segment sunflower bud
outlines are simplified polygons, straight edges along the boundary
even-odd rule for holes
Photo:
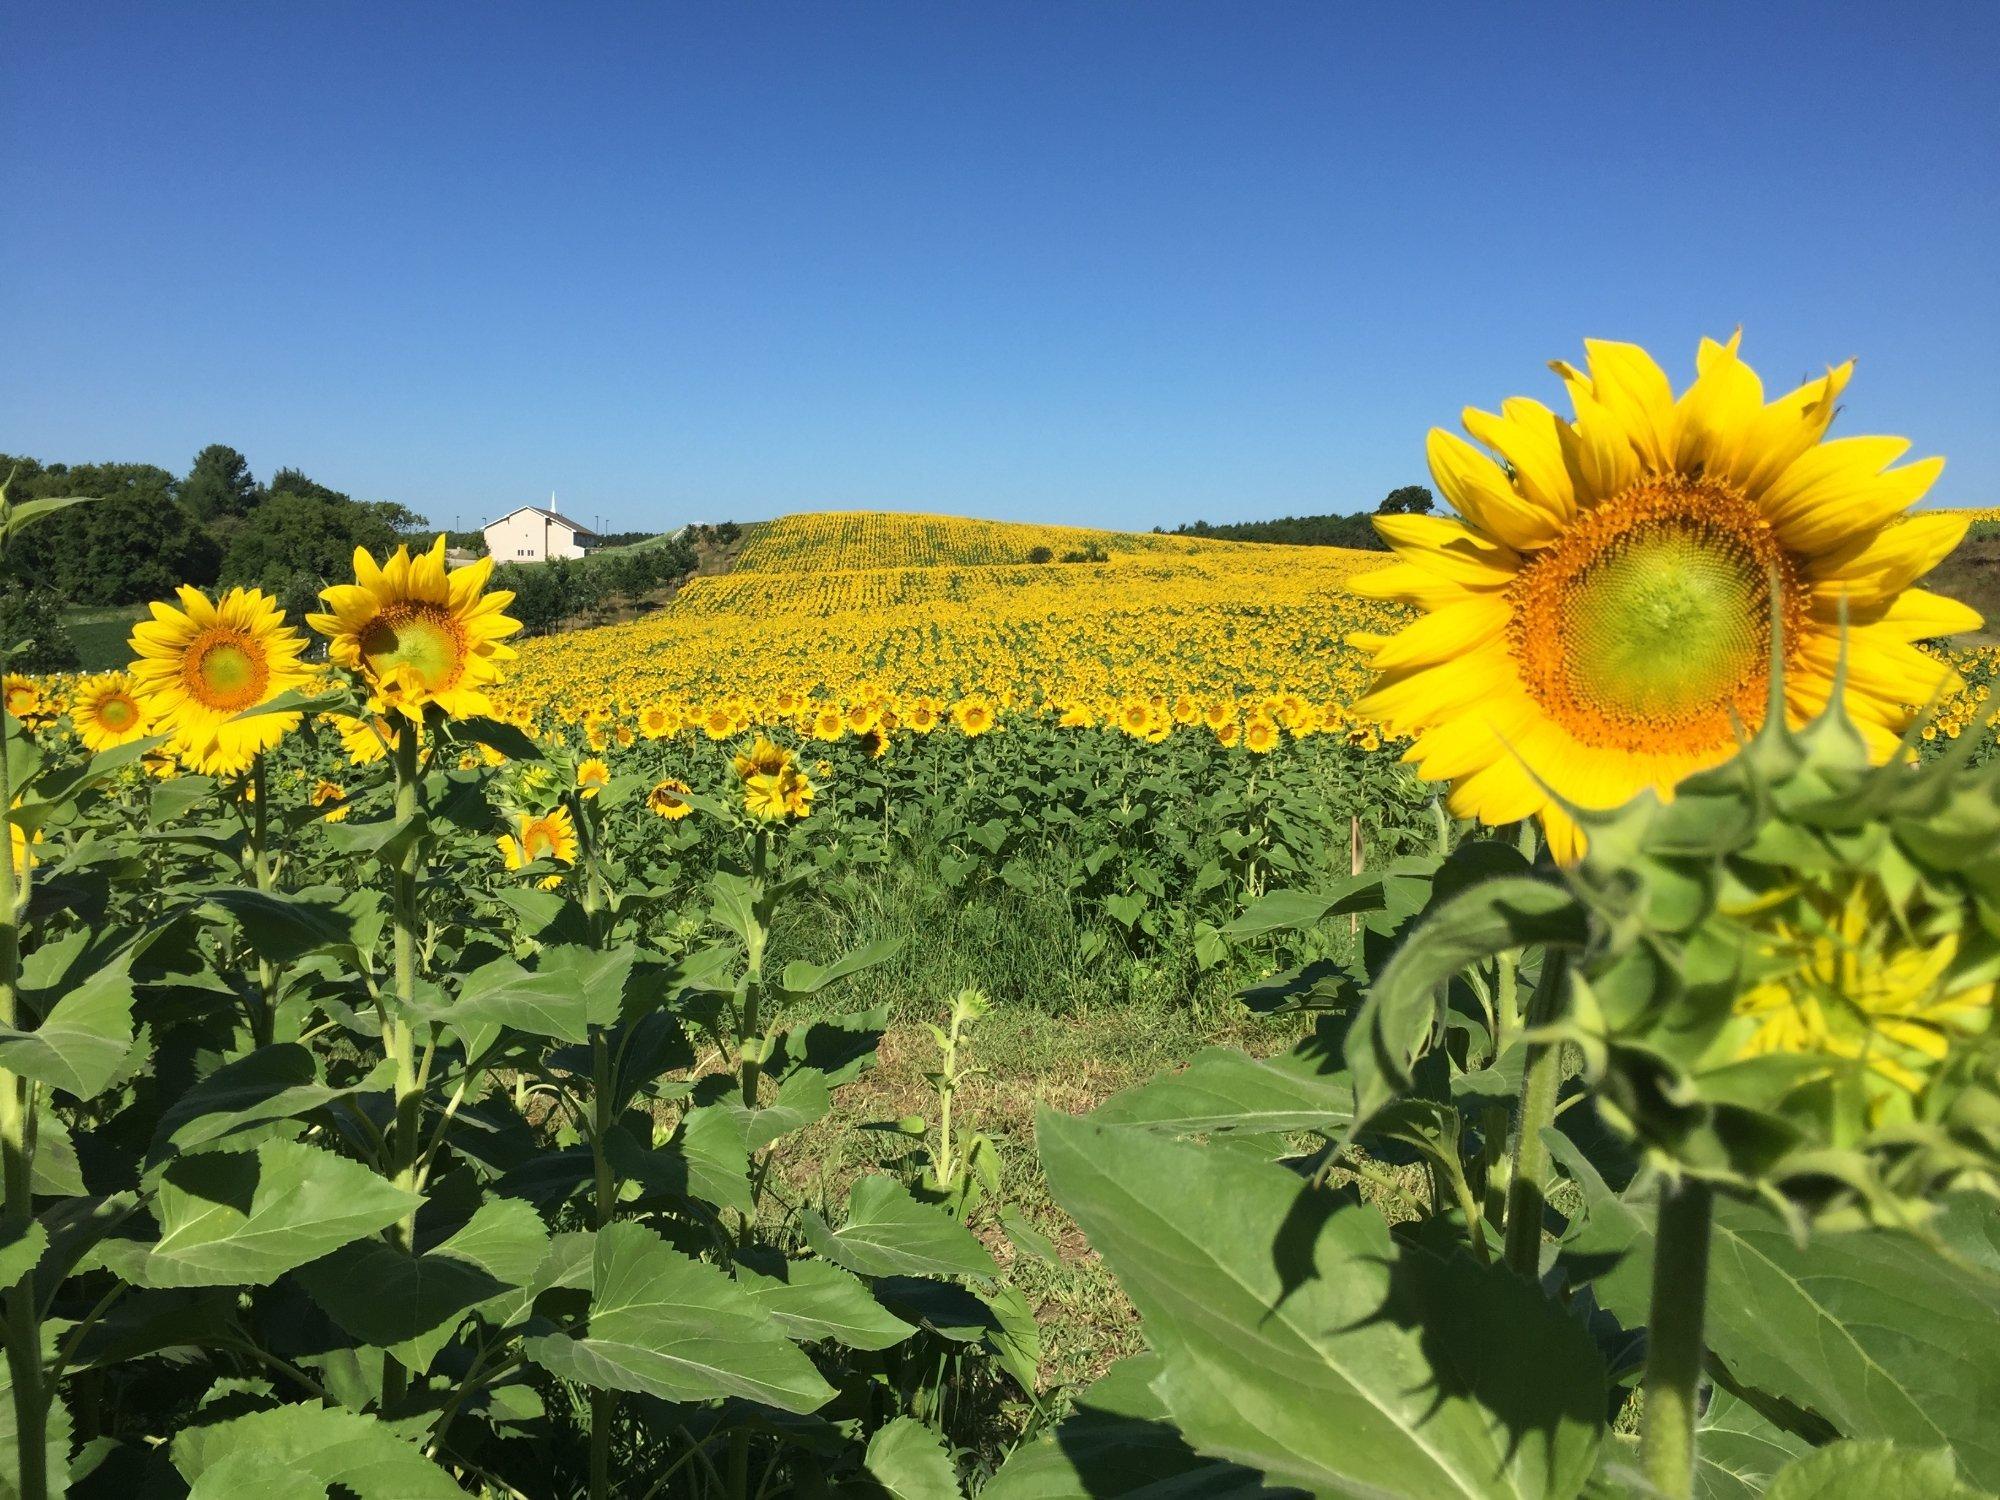
[[[1609,1119],[1686,1172],[1738,1187],[1775,1186],[1807,1214],[1903,1219],[1939,1190],[1986,1184],[2000,1155],[2000,1029],[1993,1024],[2000,969],[2000,767],[1971,768],[1965,756],[1871,768],[1868,747],[1837,706],[1799,732],[1773,720],[1735,760],[1685,781],[1671,803],[1646,795],[1612,814],[1584,814],[1590,848],[1573,881],[1595,916],[1599,940],[1578,974],[1573,1018]]]

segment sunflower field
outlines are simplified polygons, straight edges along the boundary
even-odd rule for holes
[[[120,673],[6,681],[0,877],[0,1491],[12,1495],[712,1497],[1500,1496],[1975,1496],[2000,1487],[2000,763],[1992,733],[1997,652],[1940,647],[1978,616],[1918,584],[1967,531],[1966,514],[1911,511],[1937,471],[1895,439],[1826,436],[1849,367],[1770,400],[1733,341],[1705,343],[1681,393],[1643,350],[1593,342],[1584,366],[1556,365],[1572,416],[1520,398],[1430,437],[1431,471],[1453,514],[1382,518],[1395,556],[857,513],[787,518],[752,530],[735,564],[640,622],[524,641],[486,562],[450,571],[442,544],[356,559],[302,623],[254,589],[157,601]],[[1024,1017],[1050,1064],[992,1087],[1000,1039]],[[1137,1077],[1117,1070],[1167,1030],[1210,1040]],[[0,497],[0,546],[59,507]]]

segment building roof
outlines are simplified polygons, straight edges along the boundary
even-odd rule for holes
[[[578,535],[594,537],[598,535],[593,529],[551,509],[529,505],[518,507],[487,523],[487,528],[524,511],[532,513],[552,522],[563,525]]]

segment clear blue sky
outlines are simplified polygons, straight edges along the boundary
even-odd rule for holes
[[[1951,460],[1935,499],[2000,504],[2000,7],[1990,4],[1463,5],[1057,0],[693,0],[636,4],[176,4],[20,6],[0,66],[9,229],[0,248],[0,448],[52,459],[133,458],[180,469],[211,440],[243,448],[260,477],[287,463],[356,495],[400,499],[444,525],[546,497],[618,528],[862,505],[1139,527],[1369,506],[1393,485],[1423,479],[1424,429],[1514,392],[1558,399],[1543,364],[1594,334],[1645,341],[1684,380],[1698,335],[1746,326],[1745,350],[1773,387],[1858,355],[1843,430],[1902,432]]]

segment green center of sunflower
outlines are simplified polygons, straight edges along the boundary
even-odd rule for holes
[[[1730,695],[1736,684],[1760,671],[1768,646],[1769,585],[1751,551],[1731,538],[1717,538],[1667,521],[1635,529],[1607,548],[1600,560],[1580,574],[1561,607],[1572,650],[1571,677],[1581,694],[1615,711],[1639,718],[1678,717]]]
[[[1788,641],[1795,641],[1803,607],[1794,566],[1757,510],[1733,490],[1714,482],[1671,475],[1647,480],[1583,515],[1566,534],[1524,568],[1510,591],[1515,611],[1508,638],[1525,683],[1542,707],[1581,743],[1639,753],[1696,755],[1727,746],[1760,723],[1767,693],[1774,574]]]
[[[189,684],[192,694],[203,706],[215,711],[234,712],[248,707],[259,701],[268,678],[268,669],[262,653],[245,640],[233,635],[224,635],[200,646],[194,657],[193,681]]]
[[[97,707],[97,717],[106,728],[116,732],[121,732],[131,727],[138,720],[138,711],[132,700],[121,696],[113,696],[102,701]]]
[[[466,637],[460,624],[445,607],[423,601],[402,601],[384,608],[363,630],[358,647],[371,676],[380,681],[398,668],[410,668],[420,679],[426,692],[441,693],[454,686],[463,672],[466,656]]]

